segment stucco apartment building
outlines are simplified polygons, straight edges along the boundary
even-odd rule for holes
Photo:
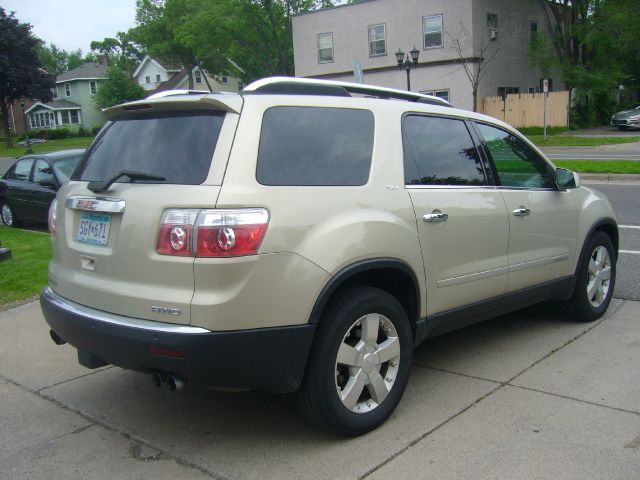
[[[515,93],[539,92],[541,88],[540,71],[529,63],[528,54],[532,35],[542,34],[546,24],[543,7],[538,2],[530,0],[364,0],[359,3],[339,6],[297,15],[293,19],[294,58],[296,76],[354,81],[354,66],[357,61],[361,65],[364,83],[402,89],[407,89],[406,71],[398,66],[395,53],[399,50],[408,53],[415,47],[419,52],[418,65],[411,70],[411,90],[433,94],[447,99],[456,107],[473,110],[472,86],[461,62],[463,58],[477,77],[480,57],[485,59],[482,68],[486,68],[478,89],[478,98]],[[551,78],[551,85],[556,88],[560,85]]]

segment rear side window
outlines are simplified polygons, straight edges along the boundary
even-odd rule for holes
[[[181,184],[201,184],[207,177],[225,114],[221,112],[172,112],[160,114],[117,118],[107,124],[98,139],[92,146],[87,156],[74,175],[74,180],[95,181],[107,180],[124,170],[136,171],[166,178],[162,183]]]
[[[374,118],[372,112],[364,110],[311,107],[275,107],[265,111],[261,134],[256,175],[258,182],[264,185],[283,186],[360,186],[366,184],[369,177],[373,147],[374,129]]]
[[[480,157],[464,121],[455,119],[417,115],[407,115],[403,121],[405,181],[407,185],[485,185],[485,176]]]

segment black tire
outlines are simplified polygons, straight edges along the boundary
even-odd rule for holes
[[[405,389],[411,368],[413,351],[413,338],[410,324],[405,311],[398,301],[388,293],[380,289],[363,286],[356,286],[344,290],[332,299],[322,315],[310,353],[307,368],[301,389],[295,395],[296,404],[301,413],[312,423],[322,428],[346,437],[355,437],[371,431],[383,423],[391,414],[399,403]],[[351,368],[337,361],[338,351],[351,346],[362,349],[374,349],[378,352],[386,352],[384,356],[398,355],[385,362],[375,363],[376,353],[358,357],[363,366]],[[347,382],[356,378],[366,378],[369,383],[363,387],[355,405],[350,409],[340,396],[349,391]],[[374,383],[385,388],[386,396],[378,404]],[[373,341],[366,341],[366,330],[364,325],[371,325],[370,330],[377,338]],[[389,348],[396,338],[399,344]],[[361,407],[368,411],[355,413]]]
[[[21,225],[21,221],[16,217],[14,212],[12,208],[9,203],[5,200],[0,201],[0,216],[4,224],[11,227],[18,227]]]
[[[616,273],[616,253],[612,241],[606,233],[598,231],[587,241],[583,250],[577,271],[575,287],[572,297],[565,304],[568,312],[575,320],[583,322],[591,322],[601,317],[607,309],[611,300],[615,285]],[[607,281],[598,279],[590,271],[590,265],[593,258],[594,261],[598,251],[604,252],[600,249],[605,249],[608,256],[608,262],[605,261],[604,269],[609,264],[610,272],[605,294],[600,296],[591,296],[587,290],[592,280],[602,283]],[[604,266],[599,265],[598,269]]]

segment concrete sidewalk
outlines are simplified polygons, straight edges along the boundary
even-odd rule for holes
[[[155,389],[148,376],[110,367],[92,371],[78,366],[73,347],[53,345],[36,302],[0,314],[0,479],[114,479],[287,478],[350,479],[354,478],[515,479],[638,479],[640,465],[640,303],[614,299],[606,317],[592,324],[578,324],[557,316],[547,307],[532,308],[428,341],[417,349],[409,386],[397,411],[383,427],[361,438],[346,440],[325,434],[305,424],[294,411],[289,398],[260,392],[224,393],[195,388],[178,393]]]

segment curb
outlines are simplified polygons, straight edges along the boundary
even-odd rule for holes
[[[636,183],[640,183],[640,174],[617,174],[595,173],[579,173],[581,180],[592,181],[617,182],[617,181],[624,182]]]

